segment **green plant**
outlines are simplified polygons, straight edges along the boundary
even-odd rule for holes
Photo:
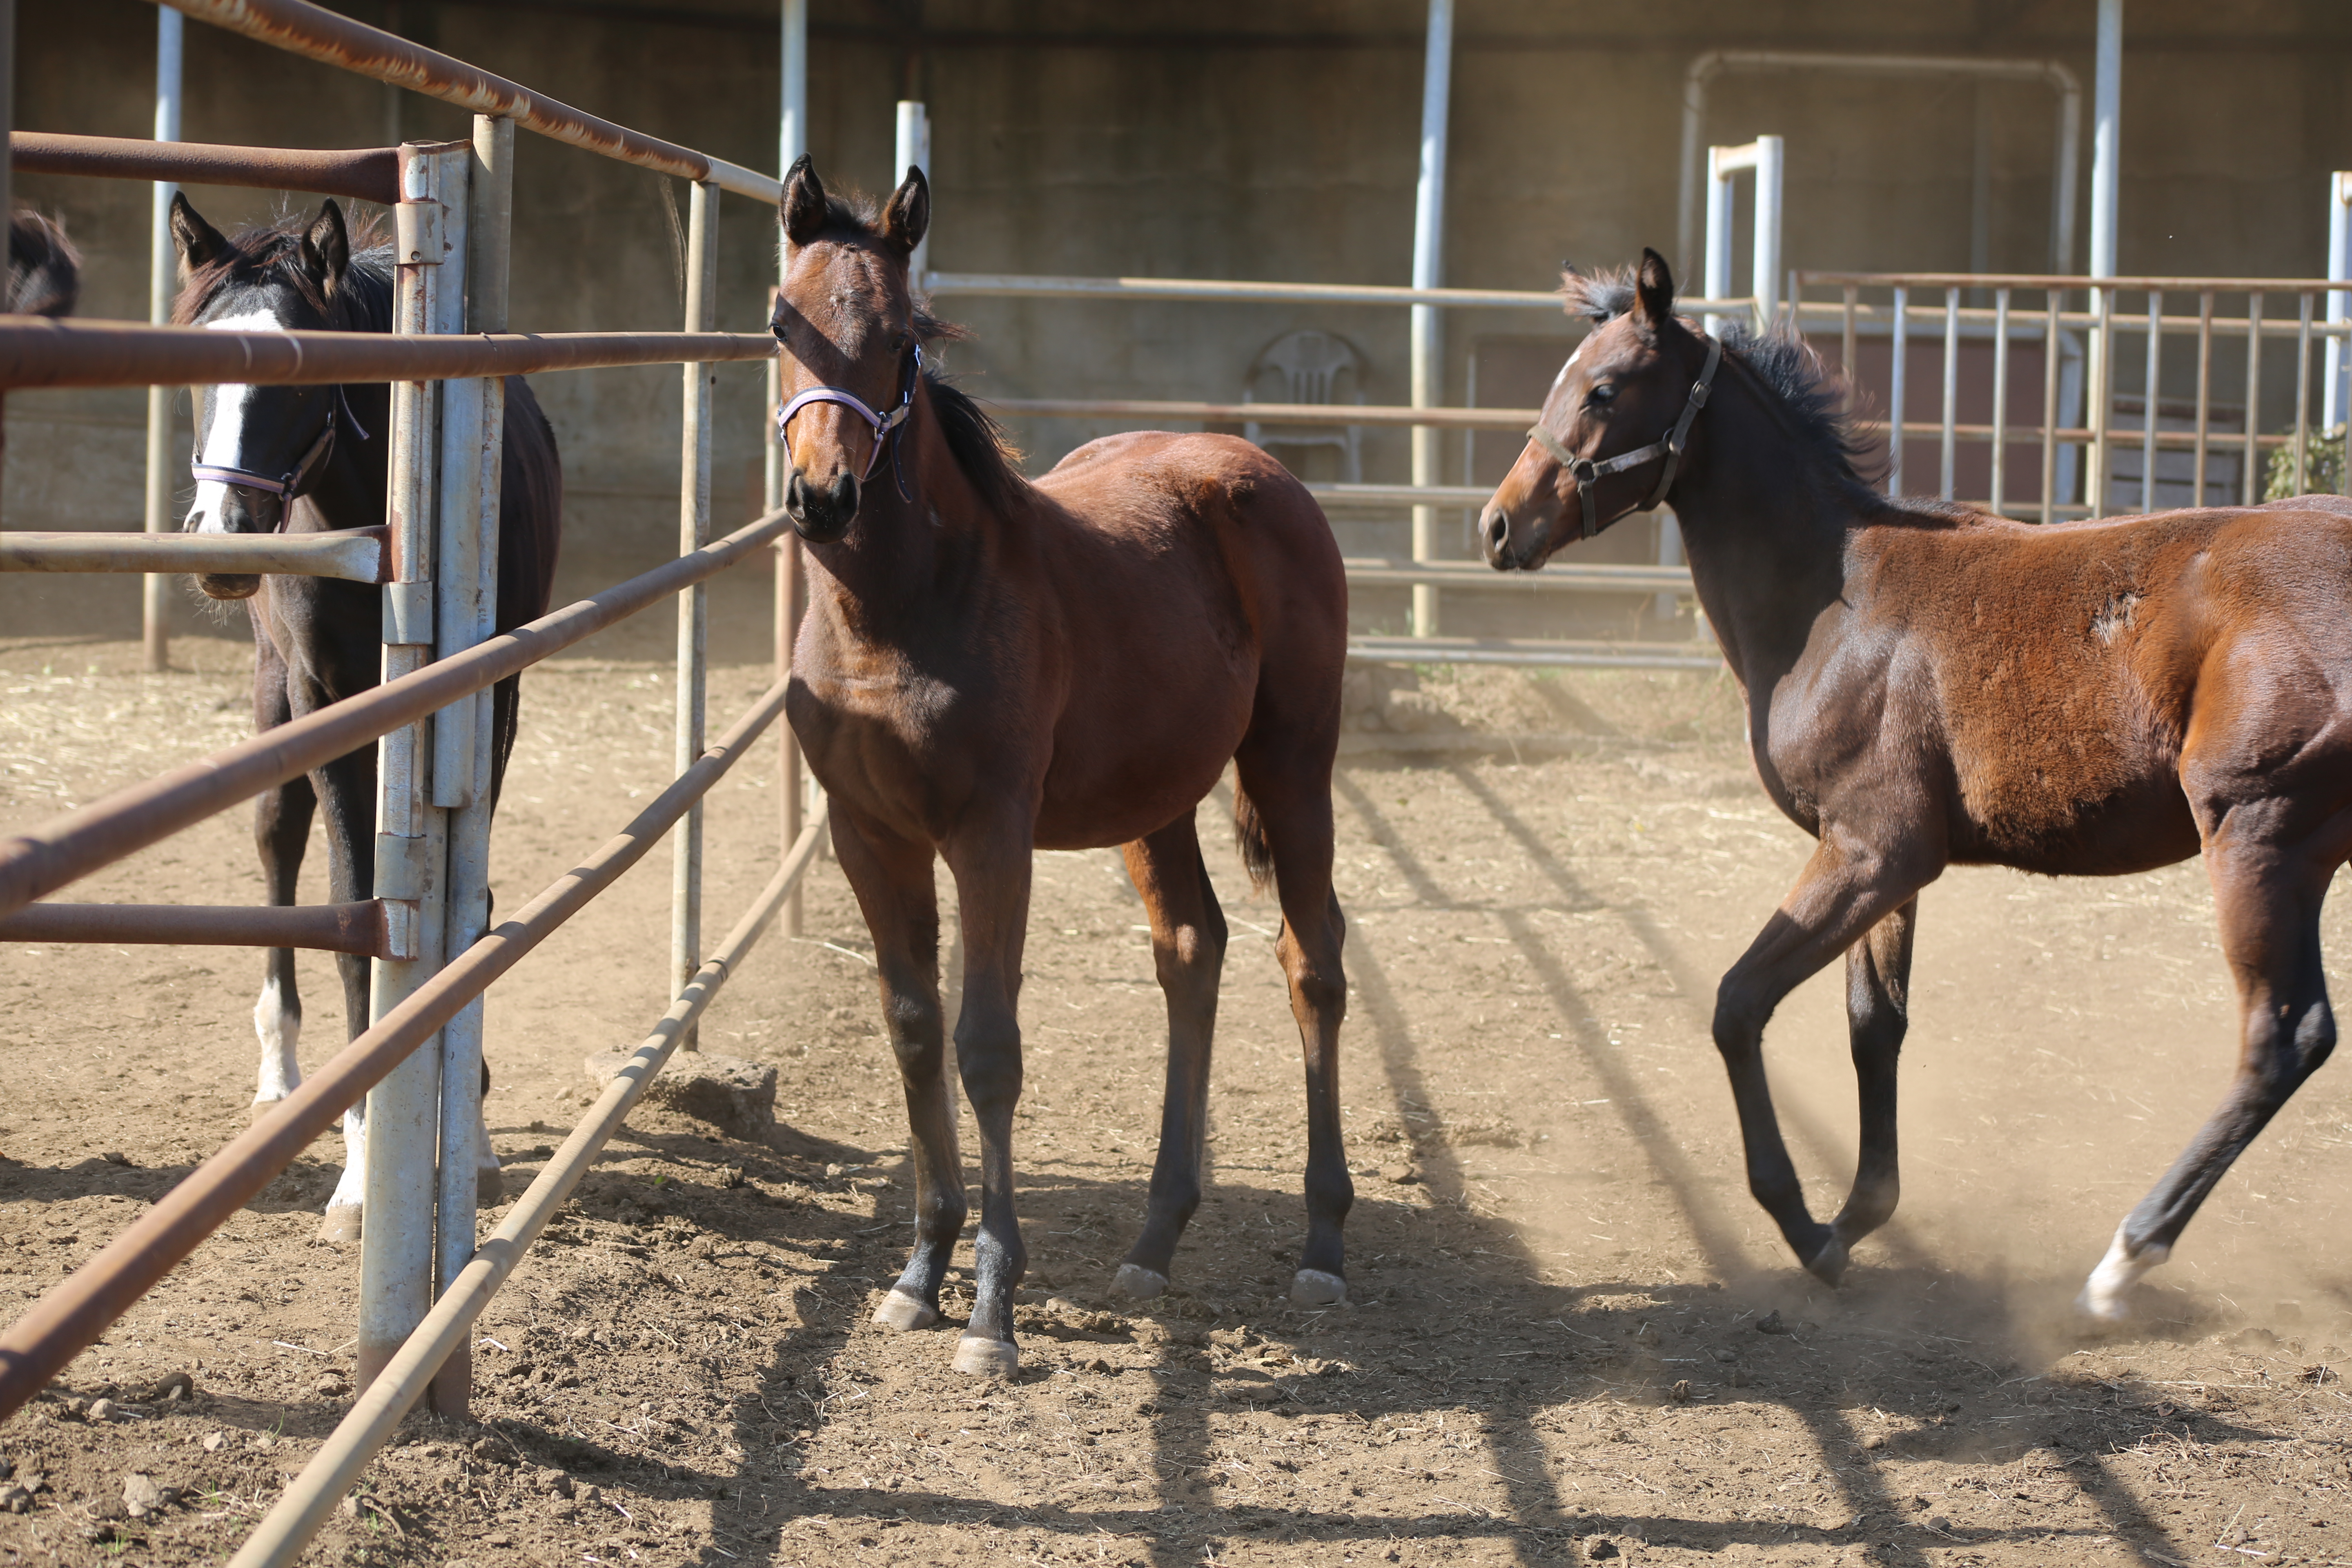
[[[2292,446],[2274,448],[2268,458],[2263,496],[2265,502],[2287,500],[2302,494],[2344,494],[2347,428],[2340,424],[2331,429],[2312,432],[2306,440],[2305,481],[2299,489],[2294,483],[2294,454]]]

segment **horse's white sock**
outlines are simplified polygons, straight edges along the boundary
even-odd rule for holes
[[[255,1105],[272,1103],[285,1099],[303,1081],[297,1053],[301,1020],[299,1010],[284,996],[275,975],[266,982],[252,1014],[261,1049]]]

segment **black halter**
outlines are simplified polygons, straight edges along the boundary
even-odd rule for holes
[[[1706,405],[1722,354],[1721,342],[1709,337],[1706,364],[1690,389],[1685,405],[1671,430],[1658,441],[1600,461],[1573,454],[1539,422],[1529,429],[1528,437],[1559,461],[1576,482],[1582,510],[1581,539],[1590,539],[1629,511],[1653,510],[1664,500],[1675,478],[1682,452],[1696,416]],[[1656,483],[1646,500],[1601,521],[1594,495],[1595,480],[1635,467],[1663,455],[1665,460]]]
[[[278,477],[238,467],[192,462],[192,478],[274,494],[288,501],[304,493],[331,455],[338,425],[347,423],[356,439],[363,443],[373,439],[351,410],[344,386],[333,385],[327,420],[319,436],[290,468]]]

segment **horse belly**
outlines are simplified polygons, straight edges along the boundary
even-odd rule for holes
[[[1237,682],[1232,691],[1192,703],[1067,716],[1057,730],[1055,752],[1045,780],[1034,840],[1042,848],[1080,848],[1121,845],[1147,836],[1192,810],[1213,787],[1246,731],[1250,715],[1249,684]]]

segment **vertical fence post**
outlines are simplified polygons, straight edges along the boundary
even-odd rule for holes
[[[439,1123],[440,1038],[436,1034],[396,1068],[368,1094],[357,1376],[364,1389],[429,1310],[435,1275],[433,1214]],[[430,804],[433,755],[421,721],[387,734],[380,743],[373,893],[385,901],[394,958],[371,964],[371,1021],[379,1021],[440,967],[446,943],[447,812]],[[395,383],[393,386],[388,513],[394,580],[384,589],[382,676],[386,682],[415,671],[432,658],[436,608],[433,573],[441,458],[437,437],[438,386],[430,383]],[[396,210],[394,331],[407,335],[446,331],[461,322],[471,148],[461,143],[404,144],[401,150],[402,202]]]
[[[171,531],[174,470],[172,413],[176,387],[156,384],[148,388],[145,460],[144,531],[152,534]],[[180,140],[184,24],[181,12],[159,5],[153,138],[160,142]],[[177,184],[160,181],[153,184],[151,231],[150,322],[167,323],[175,293],[176,256],[169,230],[169,213]],[[169,616],[173,579],[169,574],[149,574],[142,578],[142,629],[146,668],[159,672],[168,668]]]
[[[2352,320],[2352,291],[2336,289],[2327,292],[2325,318],[2332,331],[2326,341],[2324,357],[2322,436],[2340,424],[2347,427],[2340,456],[2339,493],[2352,496],[2352,344],[2335,333]],[[2332,281],[2352,280],[2352,172],[2336,172],[2329,174],[2328,236],[2326,276]]]
[[[2046,289],[2046,315],[2044,335],[2044,378],[2042,427],[2040,522],[2047,524],[2055,519],[2058,446],[2057,435],[2060,406],[2063,289]]]
[[[1433,289],[1442,284],[1454,8],[1453,0],[1429,0],[1412,258],[1412,287]],[[1442,401],[1444,379],[1438,307],[1416,303],[1409,308],[1410,401],[1414,407],[1429,407]],[[1412,481],[1415,487],[1440,483],[1440,432],[1433,426],[1414,426],[1411,432]],[[1435,584],[1419,583],[1412,587],[1412,631],[1416,637],[1434,637],[1439,632],[1440,603]],[[1412,512],[1412,556],[1418,563],[1436,558],[1438,509],[1418,504]]]
[[[2109,437],[2113,405],[2114,364],[2116,355],[2113,323],[2116,289],[2102,288],[2091,291],[2097,326],[2093,331],[2087,395],[2091,437],[2087,470],[2084,479],[2084,499],[2093,519],[2106,515],[2110,461]]]
[[[678,547],[682,556],[708,543],[711,485],[711,418],[715,365],[688,363],[684,368]],[[683,593],[678,600],[675,772],[684,773],[705,750],[707,588],[698,583]],[[697,800],[674,832],[670,997],[681,994],[699,966],[703,802]],[[709,181],[692,184],[687,264],[686,331],[710,331],[716,316],[718,185]],[[698,1031],[689,1029],[681,1039],[681,1049],[698,1050]]]
[[[1730,265],[1735,195],[1729,170],[1726,170],[1724,154],[1733,150],[1720,145],[1706,148],[1706,227],[1704,251],[1704,293],[1708,300],[1728,298],[1730,288]],[[1725,319],[1721,314],[1711,312],[1702,316],[1702,328],[1709,336],[1720,335]]]
[[[2207,474],[2210,432],[2210,407],[2215,293],[2210,289],[2200,292],[2200,302],[2198,352],[2193,453],[2195,468],[2192,479],[2192,507],[2202,509],[2206,504]]]
[[[1956,484],[1957,445],[1956,416],[1958,391],[1958,358],[1959,347],[1959,288],[1948,286],[1946,290],[1942,375],[1940,390],[1941,405],[1938,499],[1948,501],[1954,499]]]
[[[447,384],[443,416],[442,556],[437,564],[436,658],[447,658],[487,640],[497,629],[505,383],[488,378]],[[485,689],[436,715],[435,804],[455,807],[449,824],[446,955],[463,953],[486,933],[490,911],[488,868],[495,740],[492,692]],[[435,1294],[447,1289],[473,1255],[485,1150],[480,1149],[484,999],[476,996],[446,1026],[442,1037]],[[513,124],[502,117],[476,116],[472,150],[463,330],[486,333],[507,330]],[[457,1348],[432,1384],[428,1403],[438,1415],[465,1419],[470,1396],[470,1343]]]
[[[782,0],[779,169],[787,173],[806,149],[807,0]],[[800,542],[796,534],[787,531],[775,546],[774,622],[776,679],[788,678],[798,619]],[[803,798],[803,763],[796,736],[788,721],[779,724],[779,855],[787,854],[801,832]],[[773,419],[782,402],[781,353],[767,361],[768,385],[765,508],[772,512],[782,505],[788,458]],[[780,914],[782,928],[787,938],[801,935],[803,929],[803,897],[796,884]],[[779,283],[782,279],[782,250],[779,247]]]
[[[1899,284],[1892,289],[1892,324],[1889,402],[1888,405],[1890,456],[1886,491],[1891,498],[1903,495],[1906,408],[1907,373],[1908,289]]]
[[[894,167],[888,183],[893,189],[902,182],[908,167],[921,168],[928,182],[931,176],[930,127],[923,101],[901,99],[896,105]],[[925,291],[928,270],[929,229],[923,241],[918,244],[909,258],[908,271],[910,287],[919,293]]]
[[[2009,322],[2011,292],[2007,286],[1995,289],[1994,358],[1992,375],[1990,469],[1990,488],[1992,510],[2005,515],[2006,495],[2006,458],[2010,361]]]
[[[1752,239],[1752,314],[1759,334],[1769,330],[1778,313],[1782,237],[1784,139],[1778,135],[1759,135],[1756,140],[1754,226]]]
[[[2247,340],[2245,408],[2243,426],[2243,457],[2239,504],[2245,507],[2260,503],[2262,469],[2259,455],[2259,445],[2263,293],[2258,289],[2249,295],[2246,323]]]
[[[2149,289],[2147,302],[2147,338],[2144,375],[2145,399],[2142,442],[2142,487],[2138,510],[2144,513],[2157,510],[2156,491],[2159,403],[2161,385],[2162,290]]]

